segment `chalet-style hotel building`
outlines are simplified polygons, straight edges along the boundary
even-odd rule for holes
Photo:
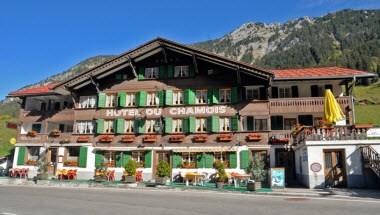
[[[287,183],[298,181],[310,187],[327,186],[328,180],[327,169],[342,161],[348,165],[339,165],[345,176],[332,176],[331,185],[361,186],[365,184],[365,172],[359,159],[354,174],[350,169],[348,157],[353,156],[349,147],[368,144],[380,151],[379,141],[359,139],[359,130],[364,134],[367,128],[354,126],[354,108],[352,90],[355,80],[374,77],[372,73],[336,67],[281,70],[269,71],[222,57],[188,46],[158,38],[120,55],[105,63],[61,82],[12,92],[9,96],[22,98],[19,122],[19,129],[14,157],[13,168],[29,168],[29,177],[33,177],[37,172],[36,162],[42,152],[48,147],[47,159],[50,163],[49,172],[53,177],[58,168],[78,169],[78,179],[93,179],[95,167],[104,165],[116,170],[116,180],[120,180],[127,159],[137,160],[145,181],[153,180],[159,159],[168,161],[172,168],[172,176],[188,171],[214,172],[213,165],[214,160],[223,160],[228,172],[244,172],[254,154],[258,155],[267,163],[267,167],[285,167]],[[333,139],[325,138],[328,132],[310,128],[291,135],[295,125],[317,126],[323,115],[324,89],[331,89],[347,118]],[[310,168],[311,163],[320,161],[322,167],[321,171],[312,175]]]

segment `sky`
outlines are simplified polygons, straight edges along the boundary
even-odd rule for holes
[[[380,9],[380,0],[233,0],[140,0],[136,1],[120,0],[68,0],[62,1],[40,0],[0,0],[0,100],[4,98],[9,92],[44,79],[52,75],[63,71],[89,57],[106,54],[119,54],[156,37],[163,37],[186,44],[218,38],[247,22],[279,23],[305,16],[317,17],[343,9]]]

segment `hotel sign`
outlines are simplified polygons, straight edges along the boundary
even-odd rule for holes
[[[194,106],[192,107],[172,107],[164,109],[162,108],[148,108],[142,109],[134,108],[130,109],[112,110],[106,110],[106,117],[141,117],[160,116],[164,114],[173,116],[182,115],[206,115],[223,114],[227,112],[227,106]]]

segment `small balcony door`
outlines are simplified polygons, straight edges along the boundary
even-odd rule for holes
[[[346,172],[345,155],[345,151],[341,149],[342,150],[324,150],[325,174],[325,186],[328,187],[346,187]]]

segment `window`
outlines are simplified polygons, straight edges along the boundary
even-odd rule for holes
[[[155,106],[159,105],[159,100],[158,93],[154,92],[151,92],[147,93],[147,106]]]
[[[254,119],[255,127],[254,125],[254,130],[257,131],[264,131],[268,130],[267,121],[269,120],[265,119]]]
[[[54,105],[54,109],[55,111],[59,111],[61,109],[61,105],[60,102],[55,102]]]
[[[124,123],[124,133],[133,133],[134,131],[134,121],[132,120],[125,120]]]
[[[189,75],[189,66],[185,65],[187,66],[175,66],[174,71],[174,76],[175,78],[188,77]]]
[[[156,132],[155,129],[155,127],[156,123],[160,123],[158,122],[160,121],[153,119],[149,120],[146,120],[145,123],[145,132],[148,133],[152,133]]]
[[[283,130],[283,116],[271,116],[271,130]]]
[[[114,121],[112,120],[105,120],[104,123],[104,131],[102,132],[107,133],[114,133]]]
[[[115,159],[116,157],[116,152],[114,151],[105,151],[104,154],[104,166],[109,167],[115,167],[116,165]]]
[[[206,104],[207,102],[207,90],[196,90],[196,104]]]
[[[311,115],[300,115],[299,114],[298,119],[299,124],[307,126],[313,126],[313,116]]]
[[[323,90],[321,86],[316,85],[312,85],[311,87],[310,85],[311,93],[311,97],[319,97],[323,96]]]
[[[182,119],[173,119],[172,124],[173,125],[172,128],[172,132],[175,133],[181,133],[182,131]]]
[[[220,129],[218,129],[222,132],[226,132],[230,131],[231,127],[231,122],[230,118],[226,117],[222,117],[218,119],[220,120],[219,121]]]
[[[32,124],[32,131],[34,131],[38,133],[41,133],[42,127],[42,125],[40,124]]]
[[[27,147],[27,161],[37,161],[39,159],[40,151],[40,147]]]
[[[183,92],[181,91],[176,91],[174,92],[173,93],[173,105],[179,105],[183,104]]]
[[[132,154],[132,159],[136,161],[137,163],[138,167],[144,167],[144,158],[145,152],[143,151],[133,151]]]
[[[79,104],[78,108],[95,108],[96,104],[96,101],[97,97],[95,96],[81,96],[79,100]]]
[[[196,132],[202,133],[200,132],[206,132],[207,130],[207,119],[205,118],[196,118],[195,123],[196,123],[195,127],[196,125]]]
[[[220,89],[219,92],[219,102],[222,103],[230,103],[231,101],[231,89]]]
[[[47,106],[46,102],[42,102],[40,108],[41,111],[46,111],[47,107]]]
[[[252,151],[252,156],[253,158],[255,157],[259,157],[257,158],[265,163],[264,169],[267,169],[269,166],[268,152],[265,150],[256,150]]]
[[[288,98],[292,97],[290,95],[290,88],[284,87],[279,87],[279,98]]]
[[[105,107],[115,107],[117,102],[117,96],[114,94],[110,94],[106,95],[106,100]]]
[[[317,126],[321,126],[322,122],[322,117],[314,117],[314,124],[312,125]]]
[[[145,79],[157,79],[159,76],[159,67],[148,67],[150,68],[145,68]]]
[[[79,157],[80,147],[67,147],[66,150],[66,156],[64,164],[64,166],[78,166]]]
[[[126,96],[126,105],[127,107],[131,107],[136,105],[136,98],[134,93],[127,93]]]
[[[94,122],[92,121],[77,121],[76,124],[76,128],[75,132],[78,134],[93,134],[94,132]]]
[[[227,152],[215,152],[214,155],[214,160],[217,161],[226,162],[228,160],[227,157]]]
[[[246,90],[246,94],[247,100],[256,100],[260,99],[260,92],[259,88],[247,88]]]
[[[297,123],[297,122],[296,118],[285,118],[284,121],[284,129],[287,130],[292,130],[295,126]]]
[[[189,153],[185,152],[187,153],[182,153],[182,163],[189,168],[190,167],[195,168],[196,166],[196,153]]]

